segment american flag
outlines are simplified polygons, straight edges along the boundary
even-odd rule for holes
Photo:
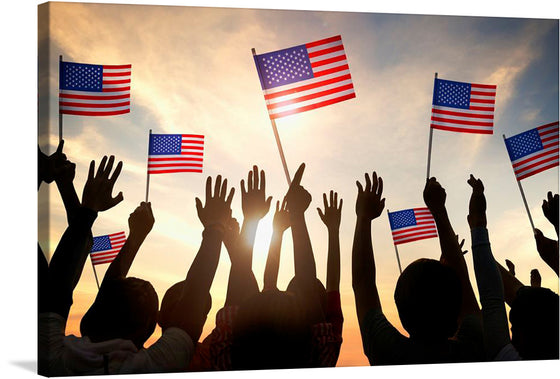
[[[254,56],[270,119],[275,119],[307,111],[350,99],[356,97],[343,44],[340,35],[329,38],[280,50]]]
[[[112,262],[116,257],[125,243],[126,239],[125,232],[120,232],[111,234],[99,236],[93,238],[93,245],[90,254],[91,260],[94,265]]]
[[[204,136],[192,134],[150,134],[148,164],[148,174],[157,174],[181,172],[197,172],[201,173],[203,169]]]
[[[59,109],[61,114],[66,114],[88,116],[106,116],[130,113],[130,99],[131,65],[95,65],[60,61],[59,76]]]
[[[413,208],[389,213],[388,212],[390,225],[394,242],[395,245],[438,236],[435,221],[431,213],[428,208]]]
[[[435,78],[432,111],[430,127],[437,129],[458,132],[486,134],[493,134],[493,128],[494,110],[496,91],[496,85],[475,84],[445,80]]]
[[[515,175],[518,181],[548,169],[559,165],[559,122],[557,121],[552,123],[546,124],[505,139],[505,142]]]

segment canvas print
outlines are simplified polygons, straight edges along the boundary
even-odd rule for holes
[[[559,19],[545,19],[144,5],[48,2],[38,6],[38,105],[38,372],[45,376],[187,372],[456,363],[558,359],[558,154],[558,39]]]

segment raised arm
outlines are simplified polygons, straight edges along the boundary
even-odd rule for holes
[[[301,186],[301,181],[305,167],[303,162],[296,172],[286,195],[287,206],[290,218],[290,222],[292,234],[294,255],[295,277],[300,281],[310,282],[316,280],[316,267],[311,243],[306,223],[304,214],[310,203],[312,198],[308,191]]]
[[[458,322],[460,324],[463,317],[468,314],[478,313],[480,311],[468,274],[466,263],[458,240],[449,219],[445,205],[446,195],[445,189],[439,184],[435,178],[430,178],[426,183],[423,193],[425,203],[430,210],[435,220],[438,232],[441,252],[440,262],[454,269],[461,281],[462,291],[462,304]]]
[[[39,150],[39,186],[42,181],[49,183],[55,180],[67,214],[68,223],[75,212],[80,206],[80,202],[73,183],[75,175],[75,169],[76,165],[68,160],[66,156],[63,152],[64,140],[61,140],[55,152],[51,155],[47,156]]]
[[[57,313],[66,318],[72,303],[72,293],[80,277],[92,243],[91,228],[98,212],[107,210],[113,207],[123,200],[122,192],[117,197],[112,196],[113,188],[122,168],[122,162],[119,162],[114,172],[110,177],[115,157],[111,156],[107,162],[107,157],[103,158],[95,174],[95,161],[91,162],[87,181],[84,187],[82,198],[82,205],[77,211],[70,224],[63,235],[56,249],[49,266],[49,311]]]
[[[559,195],[557,194],[553,195],[550,191],[547,194],[547,199],[543,200],[542,209],[545,216],[554,227],[558,237],[559,229]]]
[[[239,237],[236,242],[228,252],[230,252],[231,266],[226,299],[226,306],[238,305],[245,299],[259,291],[258,285],[253,273],[252,268],[253,247],[259,222],[268,212],[272,198],[265,195],[266,185],[266,179],[264,170],[259,171],[257,166],[253,166],[253,170],[248,172],[247,185],[247,189],[244,180],[240,181],[241,189],[241,199],[243,215],[244,217]]]
[[[371,225],[373,220],[381,215],[385,205],[385,198],[382,198],[383,185],[383,181],[381,177],[378,178],[376,172],[373,172],[371,180],[367,173],[365,175],[365,189],[359,181],[357,181],[358,192],[355,209],[357,217],[352,250],[352,284],[354,292],[358,319],[361,326],[365,317],[369,310],[374,309],[381,309],[381,304],[378,291],[376,284],[376,270],[373,251],[371,233]]]
[[[537,250],[540,256],[545,263],[559,276],[559,248],[558,241],[553,240],[546,237],[543,234],[539,229],[535,229],[534,234],[536,242]]]
[[[520,281],[498,262],[496,260],[496,265],[499,269],[502,281],[504,292],[504,299],[507,304],[511,307],[519,289],[525,285]]]
[[[276,204],[276,209],[273,220],[273,231],[270,244],[264,273],[263,284],[263,291],[270,290],[277,290],[277,281],[279,269],[281,248],[282,243],[283,233],[290,227],[290,220],[285,197],[281,206],[278,200]]]
[[[484,187],[482,181],[471,175],[467,183],[472,187],[472,191],[467,219],[471,230],[473,262],[482,309],[484,341],[487,358],[493,360],[503,347],[510,343],[508,324],[504,301],[504,292],[500,273],[493,257],[488,236],[486,213],[486,200],[484,194]]]
[[[215,180],[214,194],[212,194],[212,180],[209,176],[206,183],[206,199],[204,207],[201,200],[196,197],[196,206],[199,218],[204,226],[203,239],[199,250],[183,282],[175,287],[180,293],[175,301],[167,304],[161,308],[158,321],[163,330],[173,326],[183,329],[195,343],[199,338],[210,307],[207,300],[211,297],[209,291],[215,275],[219,259],[220,251],[226,225],[231,217],[231,204],[234,193],[234,188],[227,195],[227,180],[222,181],[220,174]]]
[[[328,234],[328,250],[327,267],[326,288],[327,292],[339,291],[340,279],[340,242],[339,233],[341,218],[341,213],[343,200],[341,198],[338,204],[338,194],[330,190],[329,201],[327,203],[327,195],[323,193],[324,214],[319,207],[317,209],[319,216],[327,228]]]
[[[111,263],[106,272],[103,280],[117,279],[126,277],[140,247],[152,228],[155,222],[150,202],[141,202],[134,212],[130,214],[128,221],[129,227],[129,234],[125,243],[116,257]]]

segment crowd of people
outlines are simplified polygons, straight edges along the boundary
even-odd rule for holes
[[[327,275],[324,283],[318,278],[313,250],[305,217],[313,196],[301,185],[306,164],[300,165],[283,200],[275,203],[272,233],[261,290],[252,270],[253,248],[259,222],[270,210],[272,198],[266,196],[266,174],[255,165],[240,184],[243,219],[241,225],[232,215],[231,204],[236,190],[221,175],[207,178],[204,199],[195,198],[197,213],[203,228],[200,247],[184,279],[169,288],[160,302],[152,283],[127,275],[139,249],[155,223],[150,202],[141,202],[128,218],[129,232],[126,242],[105,273],[95,300],[81,320],[79,337],[64,333],[75,290],[93,243],[92,226],[99,214],[123,201],[123,193],[112,195],[123,164],[111,156],[90,164],[87,179],[80,199],[73,184],[76,167],[64,154],[62,141],[50,157],[38,150],[38,186],[55,182],[65,207],[68,225],[49,262],[38,245],[38,374],[49,376],[326,367],[336,366],[342,342],[343,318],[340,295],[340,230],[342,201],[334,191],[323,194],[323,207],[316,210],[328,231]],[[539,271],[532,270],[530,286],[526,286],[515,277],[515,265],[508,260],[505,268],[493,259],[487,225],[483,182],[471,175],[467,182],[472,189],[467,218],[471,230],[472,256],[479,299],[475,295],[467,270],[466,256],[448,217],[445,190],[435,177],[426,181],[423,197],[436,222],[441,252],[440,260],[420,258],[406,267],[397,281],[394,298],[400,320],[408,336],[401,334],[384,316],[377,286],[371,226],[384,210],[383,179],[375,173],[365,175],[364,182],[357,181],[356,222],[352,250],[352,284],[364,351],[371,365],[383,365],[549,359],[559,359],[559,327],[558,294],[542,286]],[[217,314],[214,329],[205,339],[199,340],[212,302],[210,291],[224,243],[231,264],[224,304]],[[285,291],[277,286],[283,235],[289,228],[293,234],[294,274]],[[558,240],[546,237],[536,228],[535,239],[539,257],[558,274]],[[559,196],[549,192],[542,206],[545,217],[554,225],[558,238]],[[161,337],[146,349],[145,344],[157,326],[161,326]],[[505,303],[511,307],[508,319]]]

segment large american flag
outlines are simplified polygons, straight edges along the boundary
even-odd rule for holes
[[[88,116],[106,116],[124,114],[130,112],[131,65],[104,65],[86,64],[60,61],[59,71],[59,110],[61,114],[66,114]]]
[[[270,119],[275,119],[307,111],[350,99],[356,97],[343,44],[340,35],[321,40],[280,50],[254,56]]]
[[[431,213],[428,208],[412,208],[388,213],[393,240],[395,245],[438,236],[435,221]]]
[[[494,112],[496,92],[496,85],[476,84],[445,80],[436,78],[434,84],[434,89],[432,106],[431,127],[437,129],[458,132],[488,134],[493,134],[493,128]]]
[[[99,236],[93,238],[93,245],[90,254],[91,260],[94,265],[112,262],[116,257],[125,243],[126,239],[125,232],[120,232],[111,234]]]
[[[192,134],[150,134],[148,164],[148,174],[157,174],[181,172],[202,172],[203,166],[204,136]]]
[[[548,169],[559,165],[559,122],[557,121],[552,123],[546,124],[505,139],[505,142],[515,175],[518,181]]]

